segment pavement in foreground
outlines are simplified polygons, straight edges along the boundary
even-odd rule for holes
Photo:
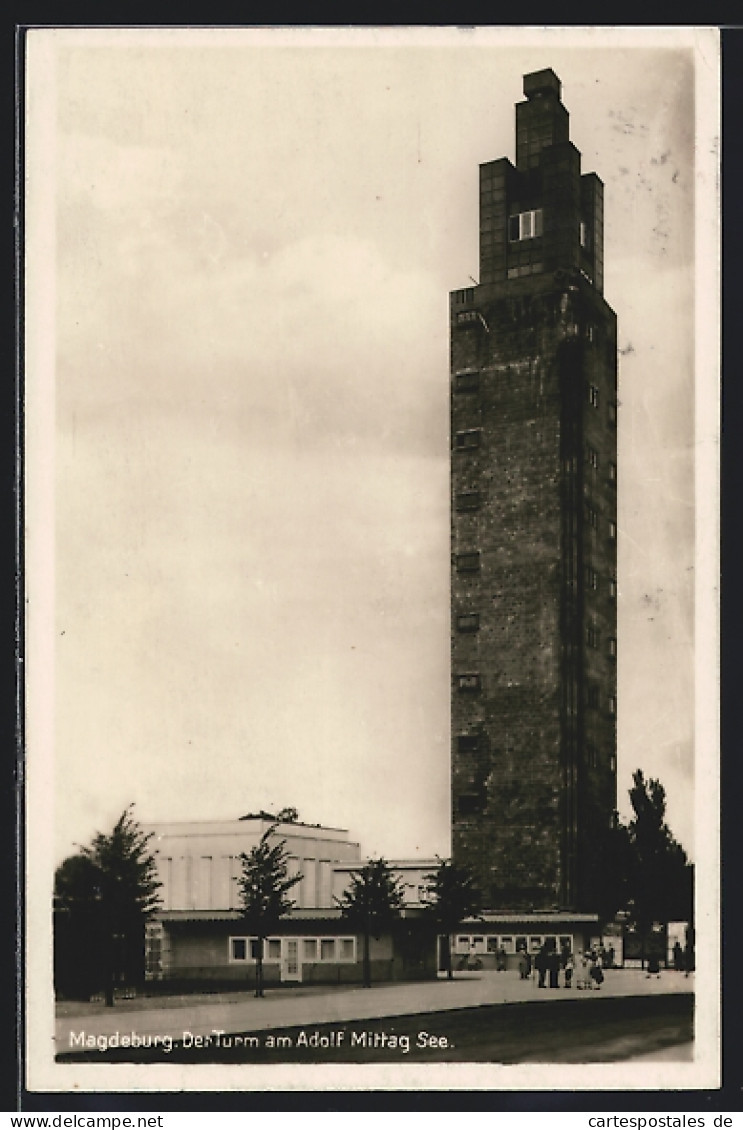
[[[70,1002],[58,1005],[54,1036],[57,1054],[71,1051],[71,1036],[79,1037],[79,1032],[100,1036],[131,1032],[182,1040],[184,1033],[205,1037],[216,1031],[227,1033],[255,1032],[294,1026],[376,1019],[490,1005],[540,1002],[547,1008],[550,1001],[581,998],[641,996],[694,993],[694,977],[668,971],[659,978],[649,978],[640,970],[607,970],[601,990],[539,989],[535,979],[521,981],[517,972],[458,973],[452,982],[444,978],[429,982],[380,984],[369,989],[322,986],[268,989],[264,998],[256,998],[251,991],[207,995],[146,998],[117,1002],[114,1008]]]

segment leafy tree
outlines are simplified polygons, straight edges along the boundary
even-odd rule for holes
[[[363,934],[363,987],[371,987],[370,937],[379,938],[384,931],[391,928],[400,917],[404,904],[404,887],[383,857],[369,861],[366,865],[351,874],[349,886],[337,902],[342,911],[342,917]]]
[[[427,885],[424,914],[435,927],[442,940],[445,965],[448,979],[453,977],[450,937],[465,919],[479,917],[481,913],[481,896],[475,884],[475,878],[470,870],[446,860],[439,859],[437,870],[423,877]]]
[[[117,975],[137,976],[142,963],[144,924],[159,905],[159,886],[154,858],[147,850],[152,833],[145,834],[133,817],[131,804],[125,809],[110,834],[97,833],[89,847],[81,847],[78,855],[66,858],[55,874],[55,899],[58,923],[66,915],[67,921],[90,931],[98,946],[106,1005],[114,1004],[114,986]]]
[[[301,879],[301,875],[288,876],[288,858],[285,840],[271,842],[275,835],[277,823],[273,823],[263,834],[259,842],[248,853],[241,853],[242,873],[239,881],[246,931],[257,939],[256,970],[256,997],[264,997],[263,950],[265,939],[277,929],[281,919],[289,913],[295,903],[287,894]]]
[[[657,921],[665,924],[674,919],[691,921],[693,912],[693,869],[682,846],[676,841],[665,820],[666,802],[665,790],[660,781],[653,779],[646,780],[639,768],[633,775],[633,787],[629,793],[634,815],[628,826],[628,832],[632,849],[630,884],[630,904],[633,918],[641,937],[645,938],[653,922]]]

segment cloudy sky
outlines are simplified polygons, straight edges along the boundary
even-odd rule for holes
[[[34,509],[34,474],[54,487],[52,528],[38,542],[53,555],[54,636],[39,647],[54,659],[54,688],[30,694],[52,717],[35,756],[51,789],[57,860],[112,822],[131,800],[140,820],[230,819],[248,811],[294,804],[304,820],[349,828],[365,852],[396,857],[449,851],[448,438],[448,292],[477,277],[477,163],[514,154],[514,103],[522,98],[522,74],[550,65],[559,74],[584,172],[596,171],[606,184],[605,294],[619,321],[619,801],[624,814],[632,770],[639,766],[666,784],[670,825],[689,851],[694,847],[694,496],[695,72],[717,65],[713,42],[675,34],[607,40],[607,33],[442,32],[282,33],[150,31],[32,33],[29,90],[30,205],[47,287],[37,324],[52,327],[29,382],[29,526],[43,526],[44,506]]]

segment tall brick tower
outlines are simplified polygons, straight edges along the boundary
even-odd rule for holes
[[[616,803],[616,317],[603,298],[603,184],[594,173],[581,175],[581,156],[571,141],[559,78],[550,68],[524,76],[525,101],[516,105],[516,166],[506,157],[480,166],[480,283],[451,293],[452,802],[454,859],[476,871],[487,909],[590,910],[601,884],[601,853]]]

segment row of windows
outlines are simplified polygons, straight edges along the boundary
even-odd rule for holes
[[[587,588],[597,592],[600,587],[600,576],[596,569],[590,566],[586,566],[585,571],[585,581]],[[617,584],[615,576],[611,576],[608,581],[609,598],[615,599],[617,595]]]
[[[538,262],[515,267],[509,267],[507,270],[507,278],[512,279],[531,275],[543,273],[543,263]]]
[[[586,461],[593,471],[599,471],[600,459],[598,451],[590,445],[586,445]],[[616,484],[616,475],[617,471],[615,462],[610,461],[608,464],[608,481],[612,484]]]
[[[356,960],[356,937],[304,937],[297,939],[300,951],[300,957],[303,962],[352,962]],[[252,937],[229,937],[229,962],[238,962],[253,963],[257,961],[259,953],[259,939]],[[272,937],[263,940],[263,961],[279,961],[281,957],[281,938]]]
[[[589,743],[586,747],[586,760],[591,768],[597,768],[599,761],[599,755],[596,747]],[[609,768],[612,773],[616,772],[616,756],[612,753],[609,758]]]
[[[595,384],[589,383],[587,387],[587,396],[588,402],[592,407],[597,409],[600,403],[599,388]],[[608,402],[608,417],[610,424],[615,425],[617,420],[616,411],[616,404],[613,399]]]
[[[588,646],[594,649],[598,649],[600,642],[600,635],[599,631],[595,625],[589,624],[586,628],[586,642]],[[616,646],[616,637],[608,637],[606,645],[608,654],[612,658],[616,658],[617,653]]]
[[[479,571],[481,559],[479,551],[474,551],[461,554],[455,556],[455,567],[457,572],[470,572]],[[600,577],[598,571],[591,566],[585,566],[585,586],[593,591],[599,591]],[[608,581],[609,597],[615,600],[617,593],[617,585],[615,576],[611,576]],[[614,522],[610,522],[610,535],[613,539],[616,534],[616,527]]]
[[[564,949],[573,950],[573,935],[556,936],[552,935],[532,935],[526,936],[504,935],[460,935],[455,936],[454,950],[457,955],[495,953],[501,948],[507,953],[516,953],[520,950],[529,950],[536,953],[545,942],[549,942],[560,951]]]
[[[591,709],[599,710],[601,704],[601,698],[598,685],[594,683],[589,683],[586,689],[586,705]],[[606,704],[608,715],[615,716],[616,712],[616,698],[612,695],[607,697]]]
[[[598,512],[594,506],[590,503],[585,503],[585,517],[588,524],[593,530],[598,531],[600,522],[600,517]],[[607,527],[608,537],[612,540],[616,539],[617,530],[616,523],[612,518],[607,521]]]

